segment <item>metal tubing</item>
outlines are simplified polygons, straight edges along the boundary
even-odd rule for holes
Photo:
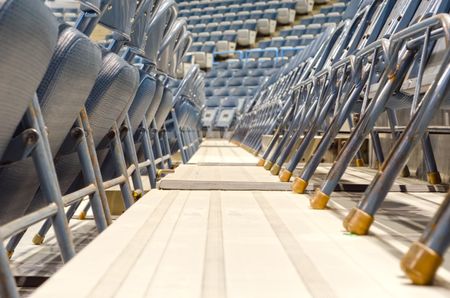
[[[131,207],[134,202],[133,198],[127,170],[121,143],[120,138],[119,139],[120,134],[116,123],[114,123],[112,129],[114,135],[112,141],[112,149],[115,161],[117,174],[119,173],[124,177],[124,181],[120,185],[121,190],[123,198],[125,209]]]
[[[0,296],[2,297],[15,298],[19,298],[19,295],[16,286],[15,280],[13,275],[9,267],[9,259],[6,250],[2,242],[0,244],[0,278],[1,282],[0,289]],[[5,239],[2,234],[0,239]]]
[[[51,204],[23,216],[7,223],[0,228],[0,236],[1,234],[4,240],[20,232],[42,220],[49,217],[53,216],[57,213],[58,209],[57,205],[55,203],[51,203]]]
[[[426,94],[413,117],[403,133],[390,152],[389,156],[383,165],[379,173],[376,175],[359,204],[358,208],[362,210],[368,214],[373,216],[379,208],[393,184],[395,179],[402,167],[406,164],[407,160],[415,145],[423,138],[426,129],[431,120],[439,108],[442,101],[450,96],[450,90],[448,86],[450,83],[450,64],[448,64],[450,56],[450,50],[443,64],[446,65],[445,71],[441,68],[439,72],[436,76],[439,80],[434,82]]]
[[[140,191],[142,194],[143,190],[143,186],[142,179],[140,173],[138,169],[138,159],[135,146],[133,137],[133,133],[131,130],[131,124],[127,113],[124,123],[127,127],[127,131],[123,141],[124,147],[123,151],[124,151],[126,158],[130,164],[134,165],[136,170],[131,174],[132,181],[133,183],[134,189]]]
[[[162,148],[161,148],[159,132],[156,125],[156,121],[154,120],[152,121],[153,135],[153,140],[156,150],[157,157],[163,157]],[[160,166],[163,170],[165,168],[165,164],[163,161],[160,165]]]
[[[100,233],[106,229],[108,225],[104,211],[103,204],[98,188],[97,181],[92,163],[90,156],[89,150],[86,139],[83,132],[83,134],[81,137],[81,142],[78,144],[77,149],[78,157],[81,163],[82,169],[83,178],[86,185],[91,186],[90,200],[92,205],[94,216],[95,221],[98,232]],[[81,190],[79,190],[63,197],[64,204],[65,202],[70,196],[74,197],[74,200],[81,200],[86,194],[81,193]],[[78,125],[82,125],[81,120],[82,119],[78,119]]]
[[[169,158],[168,159],[167,161],[168,165],[169,168],[173,168],[173,166],[171,158],[170,146],[168,137],[167,132],[165,125],[164,124],[163,131],[163,139],[164,149]]]
[[[86,142],[93,169],[97,187],[100,198],[102,202],[102,205],[106,221],[108,225],[112,224],[112,219],[108,201],[107,198],[105,189],[103,185],[103,180],[94,142],[93,137],[93,132],[91,127],[89,121],[86,109],[83,107],[80,113],[80,119],[77,121],[81,121],[81,126],[85,133]]]
[[[63,262],[67,262],[75,255],[75,251],[71,234],[68,225],[64,210],[64,207],[61,199],[62,197],[57,178],[51,154],[44,122],[37,97],[35,96],[27,112],[27,118],[31,126],[39,130],[41,135],[41,139],[38,143],[32,155],[33,160],[35,164],[43,193],[43,197],[47,199],[49,204],[55,203],[57,207],[57,213],[52,217],[56,238],[61,251]]]
[[[147,125],[144,118],[142,125],[143,132],[141,140],[145,158],[150,161],[150,165],[147,166],[147,170],[148,178],[149,179],[151,188],[156,188],[156,173],[155,156],[153,155],[153,151],[152,146],[150,142],[150,134],[146,125]]]
[[[356,81],[354,89],[351,92],[348,98],[337,112],[325,133],[322,137],[314,153],[305,166],[306,171],[304,170],[301,175],[304,181],[308,181],[319,165],[326,152],[344,124],[350,114],[355,103],[358,99],[366,81],[369,75],[369,72],[364,72],[361,79]],[[287,168],[288,171],[293,172],[303,156],[315,135],[315,131],[310,131],[306,136]]]
[[[146,119],[144,118],[141,126],[142,130],[141,142],[143,146],[144,155],[146,159],[150,161],[150,164],[146,167],[147,169],[147,174],[149,175],[149,179],[150,185],[152,189],[156,188],[156,170],[155,159],[152,148],[150,140],[150,135],[146,121]]]
[[[384,86],[379,90],[356,126],[350,137],[338,155],[336,162],[333,165],[326,179],[322,185],[321,190],[325,195],[330,195],[338,183],[343,174],[362,144],[365,138],[370,132],[379,116],[384,109],[386,103],[395,88],[408,71],[414,57],[414,51],[410,50],[401,50],[401,61],[397,64],[394,64],[397,60],[391,59],[387,70],[380,81],[380,86]]]

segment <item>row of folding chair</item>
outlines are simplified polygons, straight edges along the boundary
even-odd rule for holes
[[[310,34],[305,34],[299,37],[297,36],[275,37],[270,40],[265,41],[261,41],[258,45],[259,48],[267,48],[271,47],[275,48],[288,47],[305,46],[311,43],[314,39],[314,35]]]
[[[167,140],[169,152],[174,153],[179,150],[184,163],[187,163],[200,146],[202,139],[200,130],[201,112],[205,104],[204,79],[204,74],[200,69],[198,65],[192,65],[184,79],[168,86],[174,89],[174,108],[165,122],[165,129],[167,132]]]
[[[295,15],[295,8],[296,4],[295,1],[270,1],[266,2],[262,1],[262,2],[251,3],[237,4],[226,6],[212,7],[198,8],[194,8],[184,9],[180,10],[180,16],[183,17],[196,16],[200,16],[205,14],[210,15],[216,14],[239,13],[245,11],[251,11],[255,10],[262,11],[269,9],[273,10],[288,9],[293,10]]]
[[[180,9],[189,8],[203,8],[211,6],[211,7],[224,6],[225,6],[248,3],[252,3],[255,1],[251,0],[215,0],[211,1],[178,1],[178,5]]]
[[[227,70],[246,70],[259,69],[257,68],[264,69],[273,69],[271,68],[278,69],[283,65],[283,61],[278,60],[269,58],[262,58],[257,60],[253,59],[244,59],[246,60],[238,59],[229,59],[225,61],[215,64],[214,68],[206,74],[206,77],[216,77],[218,73]]]
[[[364,235],[368,233],[376,214],[398,175],[408,173],[407,162],[415,146],[420,142],[429,184],[439,184],[441,180],[427,128],[438,110],[447,106],[450,57],[449,39],[450,3],[444,0],[420,1],[354,1],[348,5],[357,9],[350,21],[341,22],[315,55],[314,71],[302,72],[304,76],[293,85],[291,101],[282,112],[279,122],[272,119],[269,112],[263,109],[251,111],[232,139],[259,152],[261,132],[253,132],[263,120],[255,124],[248,118],[255,117],[255,113],[264,115],[261,119],[273,124],[261,133],[270,133],[274,135],[259,164],[275,175],[280,174],[280,181],[289,181],[300,161],[306,157],[306,162],[292,186],[294,192],[303,193],[325,154],[345,124],[353,126],[349,137],[322,183],[310,200],[312,209],[324,209],[348,166],[355,160],[356,165],[363,165],[360,149],[367,136],[372,139],[374,154],[381,167],[358,204],[344,219],[344,228],[353,234]],[[419,240],[413,244],[401,262],[402,269],[414,284],[430,284],[450,243],[450,196],[446,197]],[[386,158],[377,136],[376,123],[383,113],[387,114],[394,143]],[[402,129],[398,129],[397,113],[405,108],[410,111],[409,123]],[[311,157],[304,156],[316,135],[320,137],[320,141]]]
[[[0,234],[3,240],[10,239],[7,246],[0,244],[0,270],[2,278],[0,297],[18,297],[14,278],[9,268],[9,260],[27,228],[31,225],[46,220],[32,242],[41,245],[48,230],[53,226],[63,261],[68,262],[76,253],[68,223],[84,197],[89,196],[88,208],[92,208],[98,232],[102,232],[112,221],[105,190],[119,184],[125,208],[130,207],[143,193],[141,170],[146,170],[152,187],[156,187],[157,169],[171,166],[170,149],[165,128],[166,119],[174,108],[174,96],[167,84],[192,42],[184,20],[177,20],[176,2],[169,0],[152,1],[90,0],[81,1],[81,10],[75,28],[58,22],[42,1],[10,0],[1,4],[2,11],[0,26],[2,75],[0,81],[2,92],[0,143],[0,187],[1,191]],[[113,31],[113,39],[108,48],[101,48],[88,38],[99,23]],[[188,112],[188,119],[181,114],[177,116],[184,123],[174,129],[175,133],[192,126],[200,117],[197,106],[197,112]],[[196,83],[204,79],[198,70],[194,75]],[[139,55],[143,64],[135,66],[132,61]],[[185,105],[188,97],[181,97],[176,103]],[[199,146],[190,146],[191,155]],[[116,54],[126,48],[122,57]]]

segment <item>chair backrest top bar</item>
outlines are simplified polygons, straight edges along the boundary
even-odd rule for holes
[[[128,45],[136,50],[140,51],[142,55],[144,52],[145,46],[147,39],[147,28],[152,17],[152,13],[154,2],[154,0],[142,0],[139,4],[134,20],[130,37],[130,42]]]
[[[105,12],[100,20],[100,24],[101,24],[107,27],[123,37],[126,41],[131,39],[130,35],[132,28],[132,21],[134,16],[136,12],[137,4],[137,0],[112,0]]]

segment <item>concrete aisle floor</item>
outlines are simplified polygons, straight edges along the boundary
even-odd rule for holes
[[[399,267],[399,260],[412,242],[418,238],[424,226],[444,197],[444,193],[409,193],[391,192],[377,219],[369,236],[359,237],[346,233],[342,227],[342,219],[361,196],[361,193],[335,192],[329,210],[317,211],[309,209],[308,194],[300,195],[281,190],[269,190],[279,182],[264,169],[256,167],[257,158],[240,148],[223,141],[206,141],[188,165],[183,165],[161,181],[160,186],[170,185],[169,189],[151,190],[109,228],[87,246],[70,262],[34,293],[34,297],[249,297],[389,297],[450,297],[450,266],[448,262],[439,270],[435,286],[424,287],[412,286]],[[242,180],[252,187],[236,190],[221,190],[227,181],[229,189]],[[199,180],[213,185],[207,191],[195,186]],[[181,190],[173,186],[185,179]]]

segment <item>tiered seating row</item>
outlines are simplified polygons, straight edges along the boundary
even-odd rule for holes
[[[233,126],[236,120],[247,108],[260,86],[264,84],[268,78],[277,73],[282,61],[267,58],[256,61],[251,59],[246,60],[232,59],[216,64],[213,70],[208,71],[205,82],[205,104],[206,108],[203,114],[202,120],[202,124],[205,129],[228,129]]]

